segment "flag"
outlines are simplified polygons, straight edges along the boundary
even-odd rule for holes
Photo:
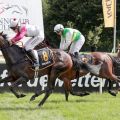
[[[105,27],[114,27],[115,19],[115,0],[102,0],[103,11],[104,19]]]

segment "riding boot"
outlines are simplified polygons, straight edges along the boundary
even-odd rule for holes
[[[33,61],[34,63],[34,67],[36,67],[34,68],[39,67],[39,62],[36,55],[35,54],[34,50],[30,50],[28,51],[27,52],[29,57],[30,55],[30,57]]]

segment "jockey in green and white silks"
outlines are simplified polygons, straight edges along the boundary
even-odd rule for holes
[[[55,32],[59,35],[61,36],[60,49],[67,51],[70,53],[75,54],[73,53],[79,52],[83,45],[85,41],[85,39],[83,35],[82,36],[81,32],[75,29],[69,28],[64,28],[63,25],[59,24],[57,24],[54,28],[54,32]]]
[[[75,29],[69,28],[63,28],[65,27],[61,24],[57,24],[54,28],[54,32],[56,32],[58,36],[59,34],[61,38],[60,46],[60,50],[61,49],[68,52],[69,53],[74,57],[72,57],[73,63],[74,68],[78,71],[80,70],[82,66],[95,75],[99,75],[100,67],[101,69],[101,64],[99,65],[94,65],[87,63],[82,62],[79,58],[79,52],[83,45],[85,41],[85,39],[83,35],[82,36],[81,32]]]

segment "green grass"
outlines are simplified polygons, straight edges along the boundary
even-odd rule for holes
[[[40,108],[37,107],[37,105],[39,101],[44,96],[39,97],[34,101],[33,102],[29,102],[29,100],[32,94],[29,93],[25,98],[18,99],[11,93],[4,93],[0,94],[0,120],[116,120],[120,119],[120,95],[116,96],[118,97],[113,97],[107,93],[103,93],[102,95],[98,93],[91,93],[91,95],[84,97],[79,97],[71,96],[70,94],[69,101],[70,102],[66,102],[64,99],[64,95],[62,94],[52,94],[44,105]]]

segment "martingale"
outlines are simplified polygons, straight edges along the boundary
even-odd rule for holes
[[[47,47],[37,50],[39,58],[40,67],[38,68],[42,69],[50,66],[55,63],[54,62],[53,54],[52,50],[51,50]]]

